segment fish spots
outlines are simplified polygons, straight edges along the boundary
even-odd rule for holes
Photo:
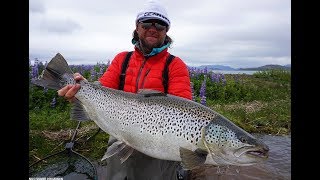
[[[227,145],[230,146],[234,147],[238,146],[240,141],[237,139],[235,133],[227,127],[212,123],[208,125],[210,126],[208,128],[208,126],[206,127],[205,136],[205,140],[210,144],[214,144],[220,147],[223,147]]]
[[[189,143],[196,144],[201,140],[201,129],[206,126],[215,118],[215,114],[205,109],[199,109],[199,106],[189,103],[171,100],[168,101],[161,97],[136,98],[136,95],[124,93],[118,91],[84,82],[83,83],[77,96],[84,100],[89,107],[96,107],[92,108],[99,117],[103,117],[105,121],[112,121],[112,123],[117,123],[118,130],[124,131],[125,132],[136,131],[136,133],[144,134],[154,136],[160,136],[171,135],[179,138]]]
[[[183,138],[187,141],[191,143],[198,142],[201,137],[200,129],[206,124],[206,121],[198,118],[198,114],[192,116],[184,109],[175,109],[170,106],[163,106],[157,102],[149,102],[143,105],[149,108],[143,108],[139,107],[139,109],[135,109],[135,113],[131,114],[129,112],[131,118],[125,119],[124,118],[124,122],[129,121],[131,125],[135,125],[135,124],[139,125],[139,133],[146,133],[153,136],[174,135],[174,136]],[[123,125],[130,127],[129,123],[123,123]]]

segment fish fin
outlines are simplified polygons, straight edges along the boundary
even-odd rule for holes
[[[135,150],[131,147],[127,145],[118,153],[118,155],[120,158],[121,164],[127,160],[134,151]]]
[[[99,82],[101,81],[95,81],[92,83],[98,86],[102,86],[103,85]]]
[[[110,147],[108,147],[107,151],[101,160],[102,161],[116,154],[119,156],[121,163],[121,164],[127,160],[133,152],[134,150],[133,148],[127,145],[123,142],[119,141],[115,141]]]
[[[71,116],[71,120],[83,121],[87,121],[91,120],[87,112],[81,102],[77,99],[76,100],[72,102],[72,106],[70,116]]]
[[[109,134],[109,138],[107,146],[109,147],[110,146],[115,142],[118,141],[117,139],[110,135]]]
[[[51,89],[59,90],[60,89],[64,86],[66,81],[70,79],[73,79],[73,73],[66,61],[60,53],[57,53],[47,65],[40,76],[38,78],[30,80],[32,81],[30,82],[36,85]]]
[[[182,167],[189,170],[201,165],[203,165],[206,160],[206,158],[208,154],[206,151],[199,149],[195,149],[197,150],[193,151],[180,147],[180,156],[182,160]]]
[[[166,94],[160,91],[151,89],[139,89],[137,93],[138,94],[143,95],[144,97],[159,96],[166,96]]]
[[[110,157],[116,154],[117,153],[119,153],[126,145],[126,144],[120,141],[115,141],[112,145],[108,147],[106,152],[102,159],[101,160],[101,161],[105,160],[105,159]]]

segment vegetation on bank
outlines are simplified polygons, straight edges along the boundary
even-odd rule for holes
[[[278,70],[259,71],[252,75],[242,74],[219,74],[193,69],[189,69],[194,93],[194,100],[211,108],[232,121],[237,125],[250,133],[262,133],[278,135],[286,135],[291,133],[291,75],[290,71]],[[76,127],[78,122],[69,120],[70,104],[60,97],[58,97],[56,91],[35,86],[30,83],[29,92],[29,162],[30,164],[48,155],[64,149],[67,142],[69,142]],[[82,122],[77,134],[74,149],[78,152],[92,160],[97,160],[101,159],[107,148],[108,134],[101,131],[95,135],[99,128],[92,122]],[[99,75],[95,74],[104,71],[106,67],[98,64],[90,68],[84,69],[83,74],[87,79],[96,80]],[[79,72],[79,69],[74,69],[74,72]]]

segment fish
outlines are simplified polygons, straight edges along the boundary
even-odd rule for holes
[[[122,164],[136,150],[149,156],[154,158],[181,162],[183,169],[190,170],[204,165],[223,166],[227,165],[244,166],[253,165],[265,161],[268,157],[269,147],[263,142],[236,125],[230,120],[212,109],[197,102],[181,97],[150,89],[141,89],[136,93],[127,92],[102,86],[100,83],[86,80],[75,80],[72,71],[67,62],[61,54],[57,53],[50,61],[44,69],[39,77],[31,80],[34,85],[45,87],[45,88],[58,90],[67,85],[77,83],[81,85],[80,89],[75,95],[76,100],[72,102],[70,114],[70,119],[80,121],[93,121],[103,131],[116,138],[116,142],[109,146],[101,161],[118,154]]]

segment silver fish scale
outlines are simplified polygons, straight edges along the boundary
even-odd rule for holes
[[[178,103],[174,101],[168,101],[169,99],[158,97],[149,97],[147,98],[143,98],[140,100],[144,107],[139,110],[143,117],[148,117],[146,118],[140,118],[140,133],[146,132],[152,135],[157,136],[162,136],[166,134],[171,134],[178,137],[183,137],[187,142],[196,144],[200,141],[201,137],[201,128],[209,123],[208,118],[186,104]]]
[[[236,147],[240,144],[241,144],[240,140],[237,138],[235,132],[224,126],[219,125],[215,124],[210,124],[207,128],[205,132],[205,138],[207,142],[211,144],[215,144],[221,147],[225,146],[228,142],[232,147]]]
[[[75,84],[75,81],[72,74],[63,74],[62,77],[63,77],[60,81],[60,85],[63,86],[69,84]]]
[[[197,145],[201,138],[201,128],[207,125],[216,117],[211,113],[207,113],[206,108],[201,109],[192,102],[186,103],[186,101],[179,101],[179,99],[172,100],[174,99],[165,98],[161,96],[143,97],[143,95],[139,96],[135,94],[130,95],[130,93],[123,96],[120,96],[112,93],[112,89],[107,89],[94,85],[85,83],[81,85],[81,89],[77,93],[85,98],[88,101],[94,102],[93,106],[97,106],[97,108],[104,112],[105,117],[108,119],[115,119],[120,122],[121,131],[128,131],[135,125],[139,126],[139,134],[148,134],[152,136],[162,136],[167,134],[171,134],[177,137],[182,137],[189,143]],[[103,90],[98,92],[97,88]],[[109,91],[105,93],[102,91]]]

